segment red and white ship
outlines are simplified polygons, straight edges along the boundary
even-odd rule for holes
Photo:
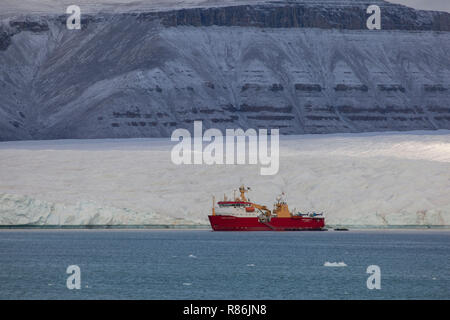
[[[209,218],[213,231],[292,231],[315,230],[325,230],[325,220],[322,214],[310,213],[306,214],[294,213],[290,212],[287,204],[284,198],[284,194],[278,197],[274,205],[273,211],[269,210],[266,206],[259,205],[252,202],[246,198],[245,194],[250,189],[243,186],[239,187],[240,197],[234,197],[234,201],[228,201],[225,195],[223,201],[218,202],[217,207],[213,198],[213,204],[212,213]]]

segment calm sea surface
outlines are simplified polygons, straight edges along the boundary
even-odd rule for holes
[[[299,232],[266,232],[224,233],[201,230],[24,230],[0,230],[0,299],[450,299],[450,231],[415,231],[403,230],[399,231]],[[66,270],[69,265],[79,265],[81,272],[81,290],[69,290],[66,286],[67,275]],[[381,290],[367,290],[366,282],[369,275],[365,271],[369,265],[378,265],[381,270]],[[343,262],[348,266],[340,267],[324,267],[325,262]]]

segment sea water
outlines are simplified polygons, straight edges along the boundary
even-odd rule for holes
[[[450,299],[450,230],[385,230],[305,232],[214,232],[207,230],[0,230],[0,299]],[[368,289],[367,280],[372,274],[367,273],[367,267],[377,265],[380,271],[380,289]],[[67,268],[74,265],[79,267],[80,289],[68,289],[67,280],[72,275],[67,273]]]

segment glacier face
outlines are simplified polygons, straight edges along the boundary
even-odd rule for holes
[[[0,194],[0,225],[6,225],[10,226],[17,225],[50,226],[82,226],[105,225],[113,226],[122,225],[137,226],[161,224],[162,225],[175,225],[185,222],[182,220],[163,216],[155,213],[142,211],[138,212],[125,208],[117,208],[98,204],[93,201],[78,202],[74,204],[52,203],[52,202],[35,199],[25,195],[9,194]],[[186,224],[192,224],[192,221],[187,221]]]
[[[125,139],[0,142],[0,224],[17,225],[73,225],[208,224],[207,216],[211,211],[211,199],[214,194],[219,201],[225,192],[231,198],[234,189],[243,184],[253,187],[249,196],[252,201],[271,207],[277,195],[284,191],[291,210],[324,212],[328,225],[371,226],[402,226],[406,225],[427,226],[450,226],[450,131],[370,134],[339,134],[284,136],[280,142],[280,172],[274,176],[261,176],[258,165],[174,165],[169,158],[173,144],[167,139]]]
[[[0,30],[0,140],[93,138],[166,137],[176,128],[192,128],[193,120],[202,120],[205,127],[226,128],[279,128],[283,134],[450,129],[450,15],[442,12],[425,12],[377,1],[382,7],[382,31],[365,30],[367,1],[355,1],[239,2],[232,6],[219,6],[213,1],[207,5],[192,1],[188,9],[167,8],[158,10],[158,2],[147,12],[97,13],[85,16],[82,31],[73,31],[65,29],[65,15],[11,16],[2,19]]]

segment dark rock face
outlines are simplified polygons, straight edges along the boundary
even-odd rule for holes
[[[280,128],[281,134],[450,129],[450,33],[449,14],[417,11],[396,5],[382,4],[382,30],[366,30],[366,3],[352,2],[344,8],[333,4],[310,4],[277,3],[264,5],[190,9],[161,12],[82,16],[82,30],[66,30],[64,16],[13,19],[0,25],[0,140],[82,138],[166,137],[176,128],[192,129],[194,120],[202,120],[204,128]]]
[[[374,3],[369,1],[367,3],[349,4],[344,6],[336,5],[337,6],[306,3],[295,4],[275,3],[268,5],[248,5],[213,8],[196,8],[154,13],[141,14],[139,19],[161,19],[163,25],[172,27],[183,26],[230,26],[272,28],[312,28],[362,30],[367,29],[366,22],[369,15],[366,12],[367,7]],[[382,12],[382,29],[387,30],[419,30],[450,31],[450,14],[442,12],[419,12],[410,8],[393,5],[386,3],[380,4]]]
[[[9,25],[17,32],[27,31],[34,32],[44,32],[49,30],[48,25],[46,22],[41,22],[35,21],[26,20],[22,21],[11,21]]]
[[[0,51],[3,51],[7,49],[11,43],[11,38],[9,34],[5,31],[0,31]]]
[[[9,22],[9,26],[7,27],[0,25],[0,51],[5,51],[11,44],[13,36],[23,31],[28,31],[36,33],[45,32],[49,31],[48,24],[44,22],[31,21],[28,19],[23,19],[25,20],[11,21]]]

